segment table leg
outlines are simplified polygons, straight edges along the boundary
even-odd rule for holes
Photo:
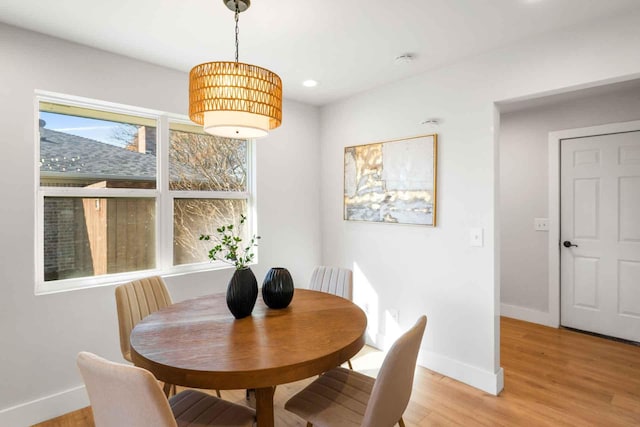
[[[274,410],[273,405],[274,387],[268,387],[264,388],[256,388],[256,405],[257,427],[274,427]]]

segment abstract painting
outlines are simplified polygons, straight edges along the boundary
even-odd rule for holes
[[[344,156],[344,220],[426,225],[436,226],[436,186],[437,134],[403,139],[357,146],[345,147]]]

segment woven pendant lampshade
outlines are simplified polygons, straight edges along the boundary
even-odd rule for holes
[[[236,62],[208,62],[196,66],[190,71],[189,90],[189,116],[193,122],[203,125],[204,131],[217,136],[240,139],[265,137],[269,131],[280,126],[282,119],[282,82],[278,75],[262,67],[238,62],[238,50],[237,31],[238,14],[249,7],[250,0],[223,0],[229,9],[234,10],[236,15]]]
[[[282,122],[282,82],[278,75],[266,69],[253,65],[235,62],[211,62],[201,64],[193,68],[190,73],[189,102],[189,115],[192,121],[204,126],[205,132],[220,136],[235,138],[259,138],[267,135],[269,130],[277,128]]]

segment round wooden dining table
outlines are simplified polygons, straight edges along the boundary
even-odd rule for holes
[[[295,289],[294,299],[286,309],[269,309],[259,297],[251,316],[237,320],[229,312],[224,294],[213,294],[177,303],[149,315],[136,325],[130,336],[133,363],[138,366],[147,369],[163,382],[193,388],[225,390],[232,389],[256,389],[256,420],[259,427],[274,427],[273,397],[275,386],[314,376],[340,365],[352,357],[364,346],[367,321],[364,312],[349,300],[325,293],[302,289]]]

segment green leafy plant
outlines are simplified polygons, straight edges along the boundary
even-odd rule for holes
[[[245,247],[242,244],[242,237],[240,237],[242,227],[246,220],[246,216],[241,214],[238,228],[232,224],[222,226],[216,229],[217,235],[212,236],[203,234],[199,236],[199,240],[204,241],[212,241],[216,245],[208,251],[208,256],[212,261],[219,260],[234,265],[237,270],[244,269],[253,260],[255,255],[253,249],[258,246],[259,236],[254,235]]]

